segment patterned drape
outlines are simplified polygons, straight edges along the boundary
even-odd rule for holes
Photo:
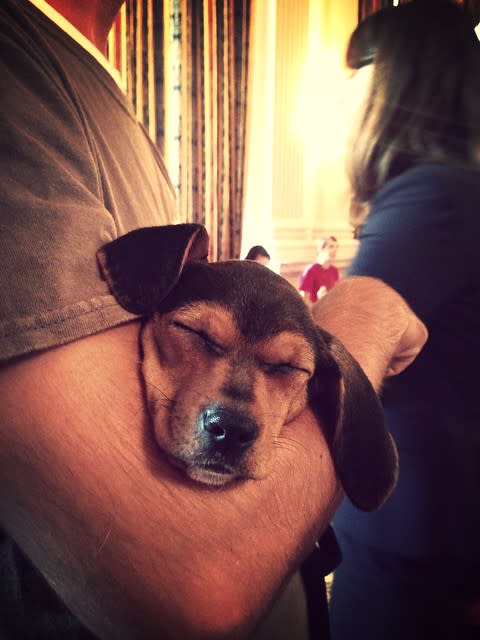
[[[249,33],[251,0],[128,0],[118,21],[125,26],[116,27],[125,35],[120,62],[118,56],[120,36],[112,44],[110,56],[120,68],[124,57],[124,76],[126,89],[134,104],[137,114],[164,155],[169,172],[178,194],[180,221],[205,223],[211,238],[211,259],[238,258],[240,254],[242,213]]]
[[[359,21],[366,17],[368,15],[382,8],[396,4],[401,4],[410,0],[386,0],[359,0]],[[480,20],[480,0],[454,0],[459,4],[465,5],[473,19],[476,25]]]

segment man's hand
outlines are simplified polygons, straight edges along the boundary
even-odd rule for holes
[[[399,374],[412,363],[423,347],[428,337],[427,329],[401,296],[389,286],[375,278],[359,276],[343,279],[325,296],[318,301],[311,310],[317,323],[342,341],[345,346],[358,361],[376,389],[380,389],[384,377]]]

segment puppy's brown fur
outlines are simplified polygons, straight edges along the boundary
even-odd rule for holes
[[[174,464],[194,480],[211,485],[222,485],[236,478],[262,478],[275,462],[275,445],[283,425],[294,419],[309,402],[324,428],[338,474],[348,496],[361,509],[370,510],[379,506],[394,487],[397,474],[397,458],[394,444],[384,426],[383,415],[377,396],[360,367],[338,341],[315,325],[309,311],[298,293],[288,282],[265,267],[250,261],[207,262],[208,237],[203,227],[196,225],[174,225],[134,231],[103,247],[98,255],[103,272],[117,301],[127,309],[146,318],[141,337],[143,356],[142,367],[148,402],[158,444]]]

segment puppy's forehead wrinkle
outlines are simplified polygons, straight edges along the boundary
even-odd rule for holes
[[[203,301],[225,308],[234,316],[240,332],[249,340],[261,340],[284,331],[298,332],[300,326],[313,341],[314,325],[310,314],[300,295],[288,281],[264,266],[252,261],[233,260],[224,262],[212,263],[193,262],[186,265],[177,285],[159,305],[158,311],[163,313],[188,304]]]
[[[293,364],[307,368],[314,368],[316,356],[315,345],[307,339],[303,333],[288,331],[283,331],[262,341],[259,351],[264,360],[271,363],[291,360]]]

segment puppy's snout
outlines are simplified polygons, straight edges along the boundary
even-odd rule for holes
[[[206,443],[209,448],[222,453],[233,455],[242,453],[254,443],[258,436],[259,430],[255,421],[247,414],[222,407],[212,407],[207,409],[201,414],[200,427],[207,442]]]

